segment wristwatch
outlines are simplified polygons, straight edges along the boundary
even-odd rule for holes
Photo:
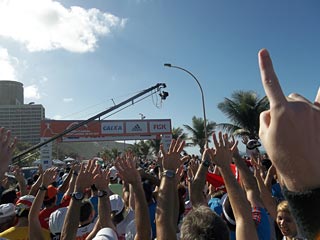
[[[165,176],[169,178],[174,178],[176,173],[175,172],[174,170],[164,170],[162,174],[162,176]]]
[[[39,190],[45,191],[49,189],[43,185],[42,184],[39,188]]]
[[[202,161],[202,165],[208,168],[209,167],[211,163],[209,159],[204,159],[206,160]]]
[[[75,200],[79,200],[79,201],[84,199],[84,195],[83,192],[75,192],[71,194],[71,198],[72,196]]]
[[[108,191],[103,190],[99,190],[97,196],[99,197],[108,196]]]

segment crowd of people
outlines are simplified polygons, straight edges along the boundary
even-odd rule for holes
[[[52,167],[43,171],[40,166],[37,173],[27,181],[18,167],[12,168],[11,159],[17,140],[12,138],[9,130],[0,127],[0,240],[6,239],[21,240],[28,239],[32,240],[55,239],[72,240],[93,239],[97,240],[132,239],[187,240],[226,239],[266,240],[275,239],[320,239],[320,228],[317,222],[320,218],[320,212],[317,202],[320,195],[320,89],[313,103],[298,94],[284,95],[272,65],[270,55],[265,48],[258,53],[262,83],[270,103],[270,109],[261,114],[259,136],[266,151],[266,155],[260,155],[258,151],[251,151],[260,147],[257,140],[243,141],[253,154],[246,158],[239,153],[237,140],[221,132],[212,136],[213,147],[207,144],[200,159],[182,154],[186,143],[180,139],[173,139],[167,152],[161,145],[159,157],[153,161],[140,159],[128,152],[114,161],[112,166],[104,167],[94,159],[86,163],[73,164],[64,169]],[[16,178],[16,184],[9,184],[7,174],[10,170]]]

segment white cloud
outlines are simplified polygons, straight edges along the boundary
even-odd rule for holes
[[[31,85],[24,88],[24,98],[27,99],[35,99],[37,100],[41,98],[41,95],[40,95],[38,87],[35,85]]]
[[[94,51],[97,46],[98,37],[110,34],[112,29],[122,28],[125,26],[127,19],[122,19],[109,13],[106,13],[94,8],[90,9],[85,9],[77,6],[73,6],[69,8],[65,8],[61,3],[51,0],[0,0],[0,36],[11,38],[25,45],[29,51],[45,51],[57,49],[64,49],[73,52],[83,52]]]
[[[56,115],[52,118],[55,120],[61,120],[62,118],[62,116],[60,115]]]
[[[0,47],[0,80],[17,80],[15,66],[18,62],[19,61],[15,58],[9,55],[7,49]]]
[[[73,100],[73,98],[65,98],[64,97],[63,102],[72,102]]]

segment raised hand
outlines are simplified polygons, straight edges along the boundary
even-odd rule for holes
[[[59,168],[53,167],[46,169],[43,174],[42,181],[42,185],[46,187],[47,187],[56,180],[57,174],[58,174],[57,169]]]
[[[140,173],[139,172],[137,168],[136,170],[136,160],[134,156],[131,152],[129,152],[122,158],[118,157],[116,161],[115,166],[116,167],[121,178],[126,182],[130,184],[134,184],[142,182],[141,181]]]
[[[162,164],[164,170],[171,170],[176,171],[182,163],[188,159],[188,157],[187,156],[182,158],[180,157],[180,153],[181,153],[185,145],[185,141],[182,141],[178,138],[177,140],[173,139],[171,142],[168,153],[165,151],[162,145],[161,144],[160,149],[163,155]]]
[[[17,140],[15,137],[13,141],[11,141],[11,131],[5,131],[5,130],[2,126],[0,129],[0,179],[2,179],[3,175],[6,171],[10,163],[12,158],[12,154],[17,142]]]
[[[76,191],[82,191],[86,188],[90,187],[93,183],[94,178],[99,172],[100,166],[95,164],[95,160],[89,160],[88,164],[86,167],[84,163],[81,164],[80,170],[78,174],[78,176],[76,180],[75,187]]]
[[[210,149],[209,153],[213,162],[220,167],[229,167],[230,164],[232,159],[232,156],[234,152],[237,147],[238,142],[233,142],[233,146],[228,140],[228,135],[226,134],[222,135],[221,131],[220,133],[219,131],[218,140],[215,133],[213,135],[213,141],[215,146],[215,150],[211,149]]]
[[[287,99],[284,95],[274,70],[270,56],[266,48],[259,51],[259,63],[262,82],[265,91],[270,103],[270,110],[261,113],[260,118],[260,126],[259,135],[266,150],[278,172],[282,177],[287,188],[292,191],[302,191],[319,187],[320,185],[320,163],[319,159],[320,153],[320,90],[313,104],[298,94],[291,94]]]
[[[104,191],[109,189],[110,176],[110,172],[106,170],[102,169],[99,169],[99,170],[95,176],[93,177],[93,181],[95,185],[98,190],[104,190]]]

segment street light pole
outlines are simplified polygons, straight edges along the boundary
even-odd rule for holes
[[[164,66],[167,67],[176,68],[188,73],[188,74],[192,76],[193,78],[197,83],[200,89],[202,98],[203,118],[204,116],[204,126],[205,142],[205,146],[207,146],[208,137],[207,134],[207,125],[206,118],[205,103],[203,90],[200,83],[196,77],[189,71],[188,70],[178,66],[173,65],[169,63],[165,63]]]

